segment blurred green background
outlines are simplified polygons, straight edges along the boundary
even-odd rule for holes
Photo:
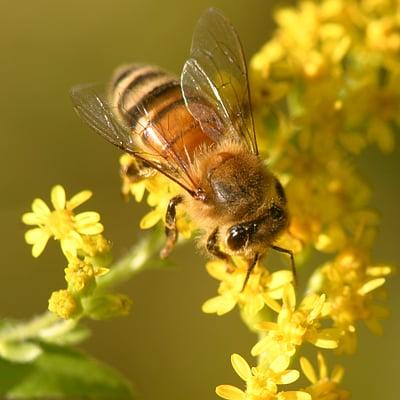
[[[141,235],[136,226],[145,206],[121,202],[117,162],[119,152],[91,132],[74,114],[68,94],[69,88],[76,83],[107,80],[115,66],[132,61],[155,63],[178,73],[188,53],[193,27],[202,10],[211,5],[221,8],[232,20],[240,33],[248,58],[266,41],[272,29],[272,11],[280,1],[251,0],[195,1],[79,0],[59,1],[41,0],[17,2],[1,0],[0,33],[0,76],[1,82],[0,113],[1,154],[0,161],[1,181],[0,212],[1,261],[0,276],[0,317],[27,318],[46,309],[49,292],[64,287],[63,275],[64,261],[57,246],[52,242],[38,260],[33,259],[23,239],[25,228],[20,221],[21,214],[29,209],[33,197],[48,198],[51,186],[59,182],[66,187],[69,196],[86,187],[96,194],[85,209],[100,211],[106,230],[106,236],[113,241],[115,258],[120,255]],[[94,334],[82,347],[117,368],[132,381],[142,399],[214,399],[214,386],[224,383],[239,383],[229,361],[231,353],[238,352],[251,361],[249,351],[256,339],[246,329],[235,312],[223,317],[204,315],[200,309],[202,302],[215,294],[216,284],[204,271],[204,260],[197,254],[192,243],[174,252],[172,258],[177,267],[167,271],[152,270],[140,275],[121,289],[134,299],[133,312],[129,317],[91,324]],[[384,323],[385,336],[379,339],[362,328],[357,356],[339,358],[346,368],[345,386],[352,391],[354,399],[397,399],[394,380],[399,377],[400,339],[400,287],[398,277],[389,281],[389,304],[393,315]],[[375,250],[376,259],[399,264],[399,192],[400,152],[398,148],[392,155],[384,156],[371,149],[361,160],[362,167],[374,190],[373,204],[382,214],[381,232]]]

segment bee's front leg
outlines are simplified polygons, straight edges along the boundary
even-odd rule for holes
[[[282,248],[278,246],[274,245],[272,245],[271,248],[276,251],[287,254],[289,255],[291,263],[291,267],[293,276],[293,279],[296,286],[298,282],[297,276],[297,273],[294,258],[293,251],[288,249]]]
[[[218,258],[219,258],[226,261],[229,260],[229,256],[225,253],[221,251],[218,245],[218,227],[214,229],[214,231],[208,236],[206,247],[209,252],[210,253]]]
[[[163,259],[167,257],[170,253],[177,240],[178,236],[178,232],[176,224],[176,206],[183,201],[183,197],[179,195],[172,198],[169,202],[166,213],[165,222],[166,243],[164,247],[160,253],[160,257]]]

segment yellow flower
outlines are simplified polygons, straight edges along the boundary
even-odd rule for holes
[[[43,251],[48,241],[52,237],[60,242],[63,253],[68,257],[71,255],[76,255],[78,249],[83,248],[83,235],[97,235],[103,231],[103,227],[100,222],[100,215],[95,212],[85,212],[75,215],[73,210],[91,197],[92,193],[89,191],[84,191],[80,192],[67,201],[64,188],[59,185],[52,188],[51,195],[51,201],[54,207],[53,212],[42,199],[35,199],[32,204],[32,212],[25,213],[22,218],[23,222],[28,225],[36,225],[39,227],[28,230],[25,235],[25,239],[27,243],[32,245],[32,255],[37,258]]]
[[[246,390],[244,391],[234,386],[228,385],[221,385],[216,388],[216,393],[221,397],[228,400],[311,400],[311,396],[307,393],[303,391],[279,391],[278,385],[290,384],[298,379],[300,373],[296,370],[288,370],[289,360],[284,357],[279,357],[268,364],[264,363],[256,367],[251,368],[245,360],[238,354],[233,354],[231,358],[232,365],[237,374],[246,382]]]
[[[291,358],[295,353],[297,347],[301,345],[306,341],[311,343],[318,347],[330,349],[336,348],[338,344],[340,332],[338,329],[326,328],[321,328],[320,323],[320,319],[328,315],[329,308],[325,300],[325,295],[320,296],[313,294],[307,295],[296,310],[296,296],[292,285],[287,285],[284,290],[283,303],[277,319],[277,323],[266,321],[259,324],[260,330],[269,332],[252,348],[252,355],[258,355],[262,354],[262,358],[270,361],[279,355],[283,354]]]
[[[79,314],[81,310],[80,305],[74,296],[67,290],[59,290],[54,292],[53,292],[49,300],[48,309],[52,312],[56,314],[60,317],[64,319],[68,319],[73,318]]]
[[[86,295],[90,292],[95,288],[95,277],[104,275],[110,271],[106,268],[101,268],[95,267],[89,263],[83,260],[77,258],[70,262],[67,268],[65,268],[65,278],[68,284],[68,289],[73,292],[84,292]]]
[[[244,290],[242,291],[243,286],[247,272],[248,266],[247,262],[239,257],[234,257],[235,264],[232,265],[225,261],[219,260],[215,260],[207,263],[207,270],[212,277],[221,281],[218,291],[219,295],[206,301],[203,305],[202,310],[207,313],[215,313],[222,315],[230,311],[238,304],[244,314],[251,319],[266,305],[275,310],[280,307],[276,300],[282,298],[284,286],[293,281],[292,271],[284,270],[271,273],[265,268],[258,263],[251,274]]]
[[[300,363],[304,374],[311,383],[305,390],[311,394],[313,400],[346,400],[350,398],[350,393],[347,391],[340,388],[339,385],[342,380],[344,373],[343,367],[339,366],[335,366],[330,377],[329,377],[326,363],[324,358],[320,352],[318,352],[319,376],[317,376],[315,370],[310,362],[307,358],[303,357],[300,358]]]

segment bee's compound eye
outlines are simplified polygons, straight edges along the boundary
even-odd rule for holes
[[[276,205],[274,203],[269,209],[269,213],[270,217],[274,220],[281,220],[284,216],[284,210]]]
[[[246,243],[248,239],[248,235],[247,231],[243,226],[239,225],[235,225],[229,229],[228,234],[227,243],[230,249],[233,250],[238,250],[243,247]]]

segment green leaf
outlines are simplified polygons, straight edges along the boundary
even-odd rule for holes
[[[110,367],[79,352],[68,348],[51,345],[42,345],[43,353],[30,364],[18,364],[0,359],[0,399],[50,399],[55,398],[59,399],[68,398],[127,400],[133,398],[131,388],[124,378]]]

